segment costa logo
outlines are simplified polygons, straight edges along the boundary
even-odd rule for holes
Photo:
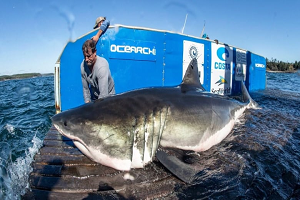
[[[226,63],[227,58],[229,58],[229,53],[228,49],[227,49],[224,47],[219,47],[217,50],[217,56],[220,61],[219,62],[215,62],[214,64],[214,68],[220,70],[229,70],[231,69],[231,65],[230,63]]]
[[[224,47],[220,47],[217,51],[217,55],[220,60],[225,61],[227,57],[228,59],[229,56],[229,51]]]

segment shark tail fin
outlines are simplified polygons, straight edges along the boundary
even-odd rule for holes
[[[249,94],[249,93],[243,81],[241,81],[242,98],[242,101],[248,103],[249,105],[249,107],[253,108],[257,108],[259,107],[257,103],[253,100]]]
[[[195,90],[199,89],[205,91],[204,87],[201,84],[199,78],[199,74],[197,60],[196,58],[193,58],[189,64],[189,65],[185,73],[184,77],[180,86],[181,86],[181,91],[184,93],[191,90]]]

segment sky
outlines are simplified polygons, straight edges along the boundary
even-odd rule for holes
[[[184,31],[184,35],[199,36],[205,23],[205,32],[212,40],[217,39],[221,42],[247,50],[270,59],[272,58],[286,62],[300,61],[300,43],[299,39],[300,33],[300,1],[296,0],[212,0],[208,1],[200,0],[113,0],[106,1],[94,0],[85,1],[72,0],[0,0],[0,75],[7,75],[25,73],[54,73],[54,66],[67,42],[74,40],[92,30],[97,17],[105,15],[112,25],[118,24],[151,28],[181,33],[187,15]]]

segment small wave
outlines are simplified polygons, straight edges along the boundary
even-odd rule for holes
[[[0,184],[1,191],[0,195],[0,199],[20,199],[20,196],[25,194],[26,190],[30,188],[28,180],[29,175],[32,171],[31,164],[34,158],[34,155],[38,152],[42,145],[42,140],[35,135],[32,140],[33,146],[26,150],[26,156],[17,158],[14,162],[6,158],[5,162],[3,161],[5,158],[1,158],[1,162],[0,175],[1,175]],[[1,148],[6,147],[6,153],[10,148],[8,143],[1,144]],[[4,153],[3,155],[7,157],[8,154],[10,158],[11,152],[10,154]]]
[[[10,134],[14,134],[15,129],[13,125],[7,124],[5,127],[5,128]]]

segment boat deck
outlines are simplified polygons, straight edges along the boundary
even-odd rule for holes
[[[32,164],[33,170],[29,177],[30,189],[21,199],[25,199],[90,199],[148,199],[164,197],[173,198],[175,186],[176,187],[185,185],[165,169],[159,162],[155,161],[142,169],[134,169],[129,172],[119,171],[112,168],[101,165],[92,161],[84,155],[76,148],[71,140],[63,136],[52,126],[45,137],[43,145],[38,154],[36,154]]]

